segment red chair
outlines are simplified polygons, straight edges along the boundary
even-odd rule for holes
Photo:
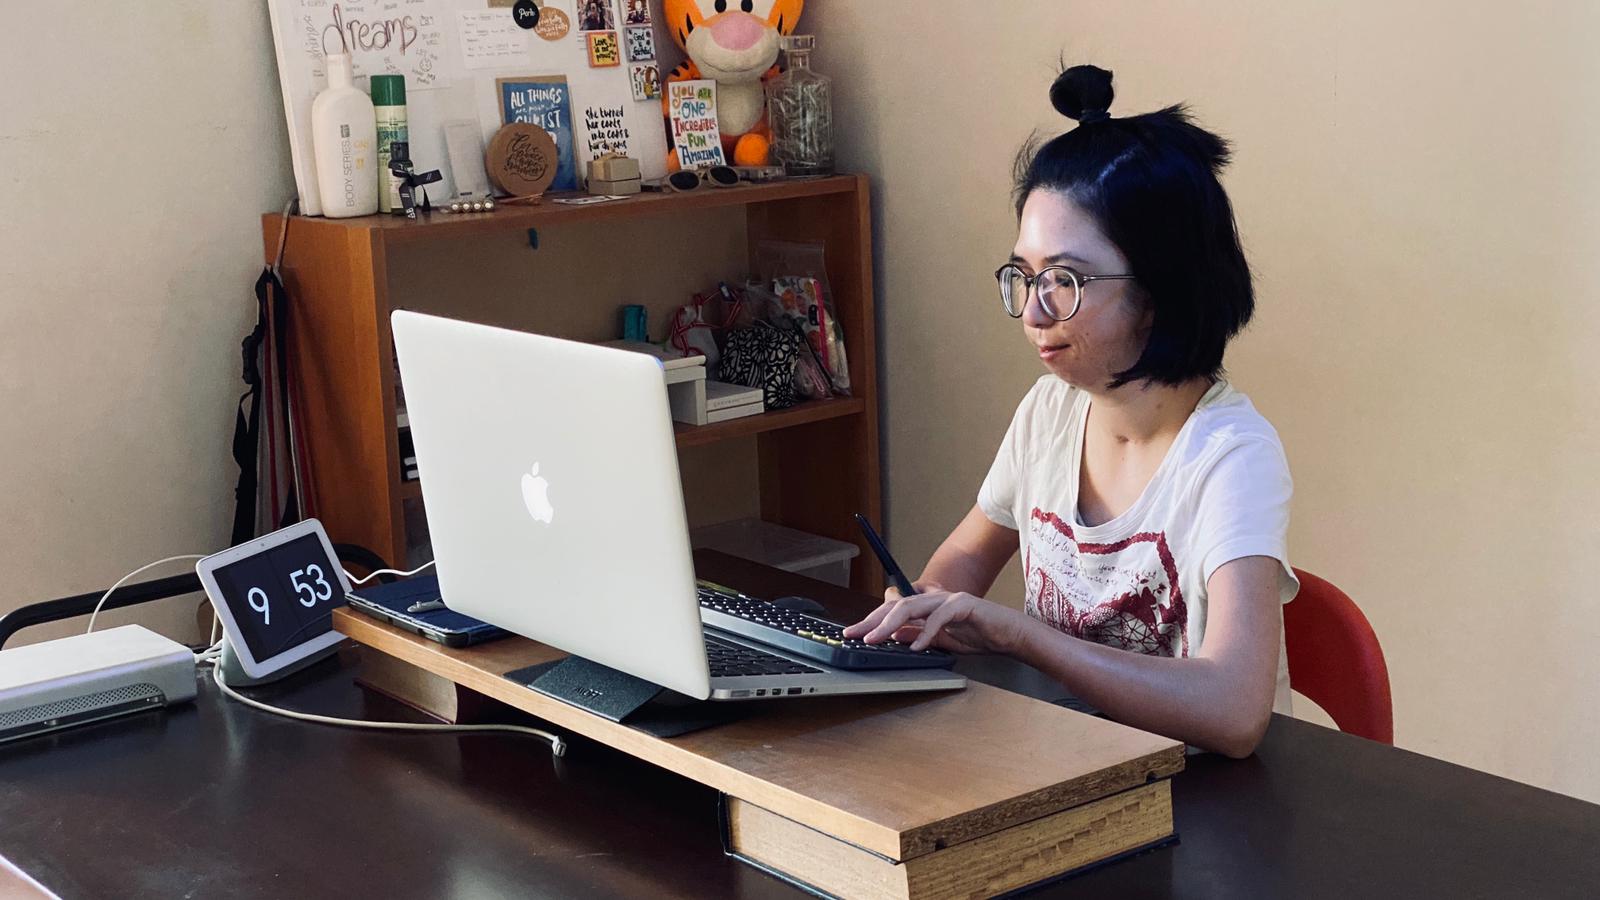
[[[1294,570],[1302,585],[1296,598],[1283,608],[1285,639],[1291,687],[1326,710],[1341,731],[1388,744],[1393,744],[1393,714],[1389,678],[1381,647],[1369,622],[1349,596],[1328,581],[1299,569]]]

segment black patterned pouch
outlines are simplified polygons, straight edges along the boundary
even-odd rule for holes
[[[758,321],[751,326],[729,332],[719,368],[719,379],[728,383],[762,388],[765,408],[769,410],[784,409],[797,403],[795,388],[795,370],[799,357],[801,338],[797,333],[780,329],[764,321]]]

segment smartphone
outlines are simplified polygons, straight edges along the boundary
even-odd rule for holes
[[[430,575],[361,588],[347,596],[348,605],[353,609],[400,628],[450,647],[463,647],[507,636],[508,631],[446,608],[413,613],[407,609],[415,603],[437,599],[441,596],[437,576]]]

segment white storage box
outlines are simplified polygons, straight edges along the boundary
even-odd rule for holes
[[[618,340],[604,342],[604,346],[652,355],[662,363],[667,386],[672,417],[675,421],[692,425],[707,425],[706,382],[707,373],[704,356],[698,355],[686,357],[670,356],[662,346],[642,342]]]
[[[856,545],[819,536],[754,519],[742,519],[694,529],[691,534],[692,544],[697,549],[711,549],[840,586],[849,586],[851,562],[860,552]]]

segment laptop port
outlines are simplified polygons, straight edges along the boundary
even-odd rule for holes
[[[757,689],[755,692],[755,696],[760,697],[766,694],[766,689]]]
[[[799,687],[788,688],[787,693],[789,695],[797,695],[803,693],[803,689]]]

